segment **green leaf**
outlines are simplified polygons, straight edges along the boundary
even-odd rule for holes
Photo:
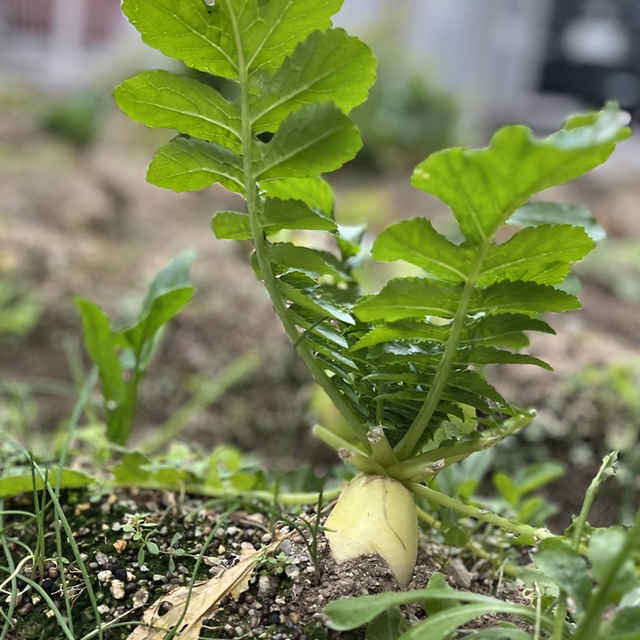
[[[117,342],[107,317],[97,305],[85,299],[76,299],[76,303],[82,313],[83,333],[85,344],[90,357],[98,368],[102,385],[102,393],[106,402],[110,401],[117,404],[121,403],[125,390],[125,385],[122,378],[122,371],[116,348]]]
[[[489,629],[483,629],[474,631],[471,635],[467,635],[465,640],[531,640],[532,637],[530,633],[514,626],[506,622],[498,622],[495,628]]]
[[[501,613],[521,618],[527,621],[533,621],[535,617],[535,611],[523,605],[518,605],[496,599],[488,598],[486,602],[466,604],[440,612],[419,623],[401,636],[399,640],[423,640],[427,638],[442,639],[446,638],[457,629],[474,619],[484,615],[492,615]]]
[[[352,351],[356,351],[363,348],[372,346],[381,343],[401,339],[428,340],[432,342],[445,342],[449,333],[449,328],[445,326],[434,325],[427,322],[417,322],[406,320],[376,326],[366,334],[352,347]]]
[[[144,543],[148,551],[153,555],[158,555],[160,550],[158,546],[155,542],[148,540]]]
[[[325,606],[323,612],[327,619],[327,626],[331,629],[337,631],[344,631],[354,629],[370,622],[385,611],[389,607],[407,604],[411,602],[420,601],[420,596],[424,591],[419,592],[387,592],[374,595],[363,596],[356,598],[348,598],[332,601]]]
[[[220,6],[208,6],[204,1],[196,0],[123,0],[122,10],[147,44],[159,50],[167,56],[183,61],[187,66],[228,78],[238,78],[237,61],[230,53],[233,49],[230,35],[232,31],[223,28]]]
[[[341,29],[313,32],[305,41],[300,43],[275,74],[267,88],[250,106],[254,132],[276,131],[280,123],[291,113],[304,105],[332,100],[336,106],[345,112],[366,100],[369,88],[375,79],[375,60],[368,47],[357,38],[349,36]]]
[[[227,34],[236,32],[241,36],[242,50],[245,66],[252,72],[277,69],[292,52],[297,43],[302,41],[313,31],[331,26],[331,16],[337,12],[342,4],[342,0],[307,0],[303,3],[292,0],[236,0],[232,2],[223,3],[228,7],[229,21],[233,24],[223,25]]]
[[[640,640],[640,606],[618,609],[614,614],[612,619],[608,620],[604,625],[600,636],[609,640]]]
[[[469,323],[462,333],[460,341],[460,345],[507,346],[516,348],[528,345],[529,342],[523,331],[537,331],[547,333],[555,333],[551,327],[544,321],[520,314],[510,314],[506,313],[496,316],[484,316]],[[426,322],[404,320],[376,326],[367,333],[352,347],[353,351],[384,342],[401,339],[424,340],[441,343],[445,342],[449,334],[450,330],[448,325],[433,324]]]
[[[152,184],[178,192],[201,189],[219,183],[228,189],[240,193],[244,192],[242,165],[242,159],[228,149],[216,143],[182,137],[177,137],[157,151],[148,169],[147,180]]]
[[[262,159],[258,163],[255,169],[256,180],[282,179],[292,177],[311,177],[337,169],[356,155],[362,145],[358,129],[348,117],[332,103],[324,102],[305,106],[288,116],[268,144],[264,147]]]
[[[464,362],[468,364],[480,365],[505,363],[518,364],[532,364],[548,370],[552,370],[551,366],[545,362],[533,356],[511,352],[490,347],[476,347],[468,351],[461,352],[458,362]]]
[[[350,314],[337,304],[323,296],[315,294],[313,291],[305,291],[289,284],[282,279],[278,279],[278,285],[283,297],[321,316],[328,316],[341,321],[347,324],[354,324],[354,321]]]
[[[521,207],[507,220],[507,224],[521,226],[535,226],[551,224],[566,224],[582,227],[595,242],[601,242],[607,234],[598,223],[591,212],[580,206],[558,203],[537,201],[526,203]]]
[[[252,72],[276,69],[285,57],[292,52],[296,44],[313,31],[331,26],[330,18],[340,7],[342,0],[305,0],[305,4],[292,0],[272,0],[265,2],[254,0],[228,0],[209,5],[203,0],[123,0],[123,11],[141,34],[145,42],[168,56],[181,60],[190,67],[235,80],[239,77],[239,67],[244,66]],[[241,44],[236,41],[236,34],[241,35]]]
[[[587,609],[593,586],[585,559],[562,538],[547,538],[540,543],[540,550],[536,559],[536,564],[545,575],[549,577],[574,600],[581,611]]]
[[[220,211],[215,213],[212,222],[212,228],[216,238],[220,239],[241,240],[250,240],[252,236],[251,233],[249,217],[247,213],[232,211]]]
[[[29,493],[34,490],[41,491],[44,487],[44,481],[36,472],[35,481],[35,488],[33,477],[31,473],[12,476],[5,476],[0,479],[0,499],[16,496],[23,493]],[[78,471],[63,468],[61,474],[60,485],[61,489],[71,489],[84,487],[96,481],[94,478]],[[58,473],[58,467],[51,467],[48,474],[49,483],[55,483]]]
[[[479,280],[479,284],[507,279],[514,279],[514,276],[524,277],[529,270],[561,262],[570,263],[580,260],[595,247],[595,243],[582,228],[568,225],[546,225],[526,228],[504,243],[491,246],[482,265],[482,269]]]
[[[157,273],[150,286],[142,308],[141,317],[149,313],[156,299],[168,291],[176,289],[190,286],[189,279],[190,266],[195,254],[191,251],[186,251],[181,253],[174,258]]]
[[[443,318],[451,318],[455,313],[459,302],[461,291],[460,287],[446,287],[436,281],[420,278],[397,278],[389,281],[378,294],[363,299],[354,306],[354,312],[359,319],[365,322],[384,320],[388,322],[410,318],[418,318],[431,315]]]
[[[337,281],[344,281],[345,277],[339,270],[339,266],[334,256],[330,253],[302,246],[298,246],[290,243],[278,243],[270,245],[269,250],[272,261],[284,268],[303,272],[313,277],[322,276],[330,276]]]
[[[455,283],[465,281],[471,268],[473,253],[471,249],[456,245],[435,230],[430,221],[425,218],[415,218],[399,222],[382,231],[374,242],[371,253],[373,258],[378,261],[387,262],[398,260],[403,260],[422,268],[435,277]]]
[[[412,182],[415,186],[437,197],[450,206],[466,239],[477,244],[492,238],[495,232],[513,213],[536,193],[550,187],[570,181],[604,162],[614,149],[615,142],[629,136],[629,130],[622,124],[618,109],[610,107],[577,128],[575,122],[567,124],[565,129],[544,139],[536,139],[528,128],[517,125],[503,128],[494,135],[488,148],[477,150],[458,148],[441,151],[432,155],[415,169]]]
[[[208,141],[214,141],[238,154],[242,152],[240,111],[238,105],[229,102],[216,90],[198,81],[165,71],[159,70],[144,72],[122,83],[114,92],[114,97],[119,107],[130,117],[151,127],[173,129],[181,133]]]
[[[183,469],[176,468],[174,464],[163,465],[158,461],[151,460],[139,452],[129,452],[124,454],[122,462],[113,468],[114,481],[119,486],[132,486],[169,489],[182,487],[186,484],[192,484],[197,480],[195,475]]]
[[[155,297],[150,310],[144,315],[136,325],[117,333],[117,339],[119,344],[130,347],[135,350],[140,349],[145,342],[152,340],[160,328],[174,317],[191,299],[194,291],[193,287],[183,287],[178,289],[171,290]]]
[[[520,347],[528,345],[528,340],[523,332],[532,331],[554,334],[556,333],[545,321],[525,315],[504,313],[496,316],[484,316],[470,323],[461,338],[461,344],[473,344],[489,346],[499,345],[503,346]]]
[[[610,527],[606,529],[596,529],[590,538],[587,558],[591,564],[593,573],[598,582],[602,582],[606,577],[609,569],[617,556],[622,550],[627,541],[627,532],[619,527]],[[625,593],[630,592],[640,586],[640,580],[634,567],[634,560],[630,557],[622,566],[616,575],[611,586],[610,601],[617,602]]]
[[[264,195],[268,199],[291,200],[298,200],[305,203],[311,209],[322,214],[327,218],[333,219],[334,201],[334,193],[329,185],[320,175],[308,178],[286,178],[279,180],[266,181],[259,184]]]
[[[372,620],[367,627],[365,640],[397,640],[401,635],[405,631],[409,628],[409,624],[398,607],[392,607],[387,610]]]
[[[580,308],[580,303],[576,297],[555,288],[530,282],[515,282],[503,281],[475,292],[468,307],[468,314],[499,312],[531,314],[568,311]]]
[[[357,628],[371,621],[389,607],[424,601],[426,607],[431,603],[441,606],[445,603],[459,606],[444,608],[412,628],[401,636],[401,640],[421,640],[425,638],[443,638],[463,624],[479,616],[491,613],[506,613],[528,621],[535,621],[536,611],[529,607],[510,603],[486,596],[465,592],[453,592],[447,589],[426,589],[402,592],[387,592],[379,594],[343,599],[331,602],[324,608],[324,613],[327,618],[327,627],[337,631],[344,631]],[[549,621],[543,621],[543,628],[549,629]]]
[[[333,220],[317,210],[312,209],[304,201],[293,199],[269,198],[265,200],[263,214],[263,223],[266,234],[270,235],[284,229],[303,230],[319,230],[334,231],[338,228]]]

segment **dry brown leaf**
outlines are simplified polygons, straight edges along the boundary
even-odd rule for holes
[[[256,551],[252,548],[242,550],[242,558],[238,564],[226,570],[210,580],[195,584],[191,591],[188,607],[175,638],[181,640],[198,640],[204,620],[209,617],[225,596],[229,595],[237,600],[240,594],[248,589],[250,579],[255,569],[257,557],[271,550],[273,545]],[[180,586],[157,600],[143,615],[144,625],[137,626],[133,633],[128,636],[127,640],[164,640],[167,631],[177,624],[182,615],[189,592],[189,587]],[[168,603],[173,607],[161,616],[158,612],[163,603]]]

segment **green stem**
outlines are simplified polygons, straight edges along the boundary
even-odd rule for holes
[[[562,589],[558,598],[558,602],[554,613],[553,626],[553,634],[552,636],[553,640],[562,640],[565,630],[565,625],[567,609],[567,593]]]
[[[614,451],[605,457],[598,472],[591,482],[586,492],[581,511],[575,522],[575,526],[572,541],[572,545],[575,550],[579,549],[583,532],[586,525],[588,516],[600,486],[611,474],[611,470],[618,456],[618,451]]]
[[[528,525],[506,519],[493,513],[462,502],[456,499],[441,493],[423,485],[412,483],[406,483],[407,488],[416,495],[436,503],[443,507],[451,509],[467,517],[471,517],[479,520],[499,527],[504,530],[510,531],[519,535],[533,538],[539,540],[555,536],[550,531],[544,528],[535,528]]]
[[[343,395],[327,374],[323,366],[303,343],[298,344],[300,335],[296,326],[290,317],[286,304],[279,291],[277,279],[273,271],[268,252],[268,243],[260,217],[257,178],[253,165],[253,152],[255,142],[252,127],[249,99],[249,85],[248,68],[242,47],[241,38],[233,6],[228,2],[228,8],[233,27],[238,59],[238,69],[240,88],[240,99],[242,130],[243,166],[245,194],[252,238],[255,249],[256,257],[265,287],[271,299],[275,311],[292,343],[297,346],[297,350],[302,359],[316,381],[323,389],[346,420],[360,441],[365,451],[370,454],[371,448],[366,436],[366,429],[351,406],[347,402]]]
[[[487,236],[479,248],[472,269],[464,286],[442,357],[438,365],[433,383],[421,408],[408,430],[396,447],[396,452],[401,461],[412,456],[436,409],[452,368],[461,334],[466,322],[466,314],[485,255],[491,244],[492,240],[491,236]]]
[[[247,500],[256,500],[273,503],[274,499],[274,492],[267,490],[241,490],[231,487],[209,487],[197,484],[188,484],[179,488],[190,494],[204,496],[212,498],[233,498]],[[293,492],[291,493],[277,493],[277,502],[283,505],[291,506],[312,505],[318,502],[318,492]],[[160,489],[165,490],[169,488],[166,483],[142,480],[136,480],[135,485],[126,482],[114,483],[108,486],[119,487],[129,487],[133,486],[145,489]],[[324,491],[324,498],[329,501],[338,497],[342,491],[342,487]]]

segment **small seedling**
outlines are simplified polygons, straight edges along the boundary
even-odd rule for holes
[[[99,371],[104,401],[104,410],[108,439],[118,445],[127,445],[137,401],[138,387],[147,370],[164,326],[186,305],[193,295],[193,288],[188,283],[189,265],[193,255],[186,253],[176,258],[160,271],[151,284],[137,322],[132,326],[116,331],[112,329],[110,321],[105,314],[95,303],[82,299],[75,300],[82,313],[84,339],[88,353]]]
[[[326,524],[333,554],[343,559],[373,547],[393,568],[402,587],[408,585],[416,557],[415,495],[527,536],[534,543],[538,531],[434,491],[427,484],[438,472],[477,451],[488,449],[528,424],[534,415],[511,404],[483,376],[483,365],[498,363],[550,366],[519,350],[528,344],[527,331],[554,332],[538,314],[578,309],[578,298],[560,288],[572,266],[594,248],[592,217],[583,209],[530,200],[539,192],[577,178],[605,161],[619,142],[630,134],[614,104],[600,112],[571,118],[559,132],[540,140],[525,126],[509,126],[497,132],[486,149],[455,148],[435,153],[417,166],[412,179],[413,186],[442,200],[451,210],[459,228],[451,238],[439,233],[425,216],[394,222],[374,239],[371,256],[379,262],[404,261],[420,269],[422,276],[392,278],[375,294],[365,294],[355,271],[363,258],[362,236],[348,233],[335,221],[333,192],[322,176],[353,158],[361,146],[360,135],[347,113],[365,100],[375,75],[375,60],[366,45],[330,23],[342,0],[217,0],[123,0],[123,10],[149,45],[197,70],[227,79],[236,89],[231,99],[205,83],[164,71],[147,71],[121,84],[114,99],[129,116],[150,126],[173,129],[179,134],[157,151],[146,176],[152,184],[177,191],[199,190],[217,183],[246,198],[246,211],[218,211],[212,222],[217,238],[253,241],[252,265],[298,353],[344,419],[344,423],[318,425],[313,432],[363,474],[349,486]],[[322,241],[323,250],[282,240],[281,231],[307,230]]]

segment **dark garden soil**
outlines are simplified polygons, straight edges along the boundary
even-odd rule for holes
[[[87,583],[91,586],[105,629],[104,640],[125,640],[137,628],[131,623],[140,622],[146,610],[158,611],[154,623],[161,626],[171,610],[182,611],[185,590],[193,583],[194,594],[210,584],[219,582],[249,555],[270,548],[270,555],[256,556],[249,573],[226,590],[208,596],[207,606],[185,617],[184,626],[195,616],[202,625],[202,638],[325,639],[364,639],[364,629],[337,633],[324,626],[322,608],[332,600],[399,589],[393,575],[379,556],[368,556],[338,564],[331,558],[326,540],[320,531],[316,549],[310,550],[301,537],[312,543],[311,530],[299,525],[300,532],[265,513],[264,507],[234,508],[168,492],[130,490],[99,496],[73,492],[64,492],[64,509],[88,577],[87,581],[67,544],[62,550],[69,563],[57,564],[52,524],[48,522],[45,555],[48,559],[39,571],[30,560],[19,568],[22,575],[35,579],[49,595],[53,603],[65,617],[63,584],[70,596],[75,635],[80,639],[96,628]],[[443,572],[453,587],[496,596],[514,603],[528,603],[523,591],[501,583],[468,554],[423,540],[410,589],[424,588],[433,571]],[[64,637],[48,605],[21,580],[14,613],[15,628],[6,640],[52,640]],[[122,528],[134,521],[132,514],[144,514],[145,541],[157,544],[158,553],[138,557],[143,544]],[[30,546],[35,546],[35,527],[15,517],[5,533]],[[27,498],[10,500],[7,508],[33,509]],[[405,616],[415,619],[425,616],[420,606],[404,608]],[[494,615],[473,622],[468,629],[496,624]],[[23,554],[18,545],[9,545],[17,564]],[[296,520],[312,522],[316,514],[310,511]],[[143,635],[138,638],[164,638],[164,634]]]
[[[21,306],[25,315],[9,330],[0,323],[0,433],[20,439],[39,456],[51,451],[51,438],[69,415],[81,377],[80,319],[72,300],[83,296],[100,304],[118,325],[127,322],[139,308],[146,286],[158,269],[182,250],[197,250],[192,275],[198,294],[166,333],[158,356],[143,387],[131,445],[160,426],[203,387],[218,384],[222,391],[183,424],[178,438],[208,450],[223,442],[260,455],[268,468],[287,472],[307,462],[320,476],[335,463],[334,453],[310,437],[309,401],[314,386],[292,352],[248,263],[248,246],[217,241],[209,230],[212,212],[243,205],[222,190],[176,195],[145,184],[145,168],[164,133],[147,131],[108,108],[94,143],[81,149],[44,131],[39,123],[44,106],[31,96],[17,93],[0,97],[0,311]],[[321,608],[331,599],[393,588],[393,578],[377,558],[335,566],[320,533],[317,570],[300,536],[255,506],[232,507],[225,521],[220,516],[229,505],[207,503],[201,498],[158,492],[125,490],[112,494],[66,493],[64,506],[105,621],[136,621],[155,600],[192,581],[197,557],[208,534],[214,531],[194,579],[207,581],[240,563],[243,553],[281,540],[269,558],[256,563],[237,598],[224,595],[219,612],[205,618],[206,638],[364,638],[364,631],[336,634],[322,624]],[[567,465],[566,478],[546,488],[548,500],[558,505],[558,515],[549,525],[560,532],[579,509],[585,489],[605,453],[623,441],[623,459],[637,449],[640,406],[629,401],[604,419],[602,406],[574,380],[584,371],[626,367],[640,379],[640,293],[628,284],[640,280],[640,258],[607,268],[583,268],[582,312],[549,319],[560,335],[534,337],[530,351],[555,366],[552,374],[529,367],[494,370],[494,383],[512,402],[539,410],[536,426],[497,461],[508,470],[533,461],[556,459]],[[549,193],[549,199],[583,204],[594,211],[611,237],[599,249],[616,259],[618,242],[640,241],[640,183],[637,173],[619,167]],[[394,210],[406,218],[432,211],[440,228],[447,228],[447,212],[408,185],[408,178],[364,182],[344,173],[337,178],[338,210],[351,223],[370,215],[377,227],[386,224]],[[525,602],[517,588],[502,585],[493,569],[457,549],[424,544],[413,587],[423,587],[433,571],[443,571],[454,586]],[[6,640],[59,639],[55,619],[24,585],[14,614],[21,627]],[[640,503],[637,477],[625,483],[610,483],[610,494],[595,504],[592,523],[606,526]],[[63,574],[76,612],[77,638],[89,632],[93,619],[77,562],[72,561]],[[121,529],[134,513],[145,513],[160,553],[138,560],[140,545]],[[34,576],[57,604],[61,602],[62,568],[50,559],[40,573],[27,562],[20,571]],[[16,516],[9,523],[9,533],[35,545],[35,527]],[[125,639],[133,628],[119,627],[104,633],[105,640]],[[17,498],[7,508],[31,509],[27,498]],[[46,557],[55,556],[55,539],[48,534]]]

